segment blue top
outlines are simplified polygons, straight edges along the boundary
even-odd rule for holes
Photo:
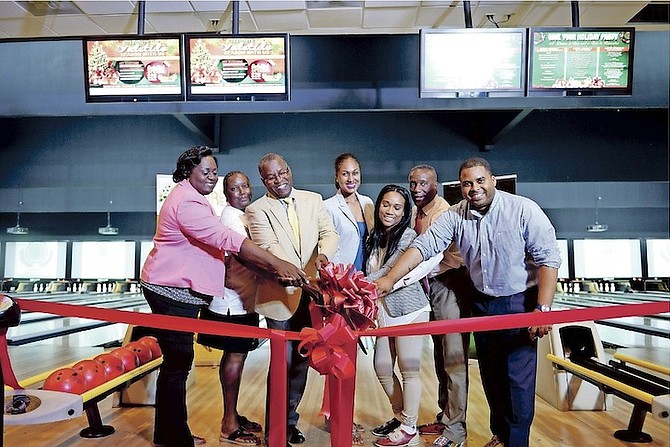
[[[360,271],[364,270],[363,269],[364,249],[365,242],[368,234],[367,229],[365,222],[356,222],[358,227],[359,239],[359,243],[355,259],[353,264],[356,269]]]
[[[561,264],[561,259],[554,228],[546,215],[536,203],[527,198],[497,190],[487,212],[483,215],[468,206],[467,201],[463,200],[438,217],[428,230],[414,240],[411,246],[418,249],[425,260],[444,250],[452,241],[456,242],[476,288],[485,294],[493,296],[506,296],[521,292],[537,284],[537,272],[539,266],[546,266],[558,269]]]

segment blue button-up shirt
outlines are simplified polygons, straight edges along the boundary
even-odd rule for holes
[[[522,292],[537,284],[537,273],[539,266],[546,266],[558,269],[561,263],[561,259],[554,228],[546,215],[536,203],[527,198],[497,190],[487,212],[483,215],[468,206],[465,200],[453,206],[439,217],[427,231],[413,241],[411,247],[418,249],[425,260],[444,250],[452,241],[456,242],[476,288],[485,294],[492,296],[505,296]]]

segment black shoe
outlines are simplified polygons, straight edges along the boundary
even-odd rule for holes
[[[375,436],[383,438],[387,437],[389,434],[399,427],[400,427],[401,423],[398,419],[394,417],[394,418],[386,422],[380,426],[373,429],[371,433]]]
[[[302,432],[294,425],[288,425],[287,430],[287,439],[289,443],[299,444],[305,442],[305,438]]]

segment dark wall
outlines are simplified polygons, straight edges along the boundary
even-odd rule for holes
[[[257,160],[269,150],[283,154],[292,166],[297,187],[315,190],[326,196],[333,194],[333,160],[340,152],[351,151],[360,157],[364,175],[363,192],[374,197],[384,183],[406,184],[407,171],[418,163],[434,164],[442,181],[456,180],[459,163],[470,156],[485,156],[498,174],[518,173],[519,193],[531,197],[547,210],[562,237],[584,237],[586,225],[593,223],[596,196],[601,196],[600,220],[611,227],[604,237],[667,237],[668,227],[668,110],[577,110],[573,111],[535,111],[497,142],[491,151],[482,153],[471,137],[493,120],[485,113],[433,112],[350,112],[224,115],[221,121],[223,153],[218,154],[221,173],[237,168],[249,173],[257,197],[264,192],[257,171]],[[14,225],[18,200],[24,201],[22,222],[35,236],[56,235],[63,237],[96,236],[97,227],[104,225],[110,198],[113,224],[122,230],[120,237],[151,237],[155,222],[155,175],[172,173],[177,156],[186,148],[203,142],[172,116],[115,116],[111,117],[5,119],[0,122],[0,161],[5,168],[0,173],[0,228]]]

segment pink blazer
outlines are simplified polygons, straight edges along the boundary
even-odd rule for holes
[[[191,289],[201,294],[222,296],[224,291],[225,266],[224,261],[224,251],[239,252],[242,243],[246,238],[220,222],[206,198],[195,190],[188,180],[183,180],[176,185],[163,204],[159,215],[156,233],[153,240],[154,247],[148,256],[142,269],[141,280],[153,284]]]

